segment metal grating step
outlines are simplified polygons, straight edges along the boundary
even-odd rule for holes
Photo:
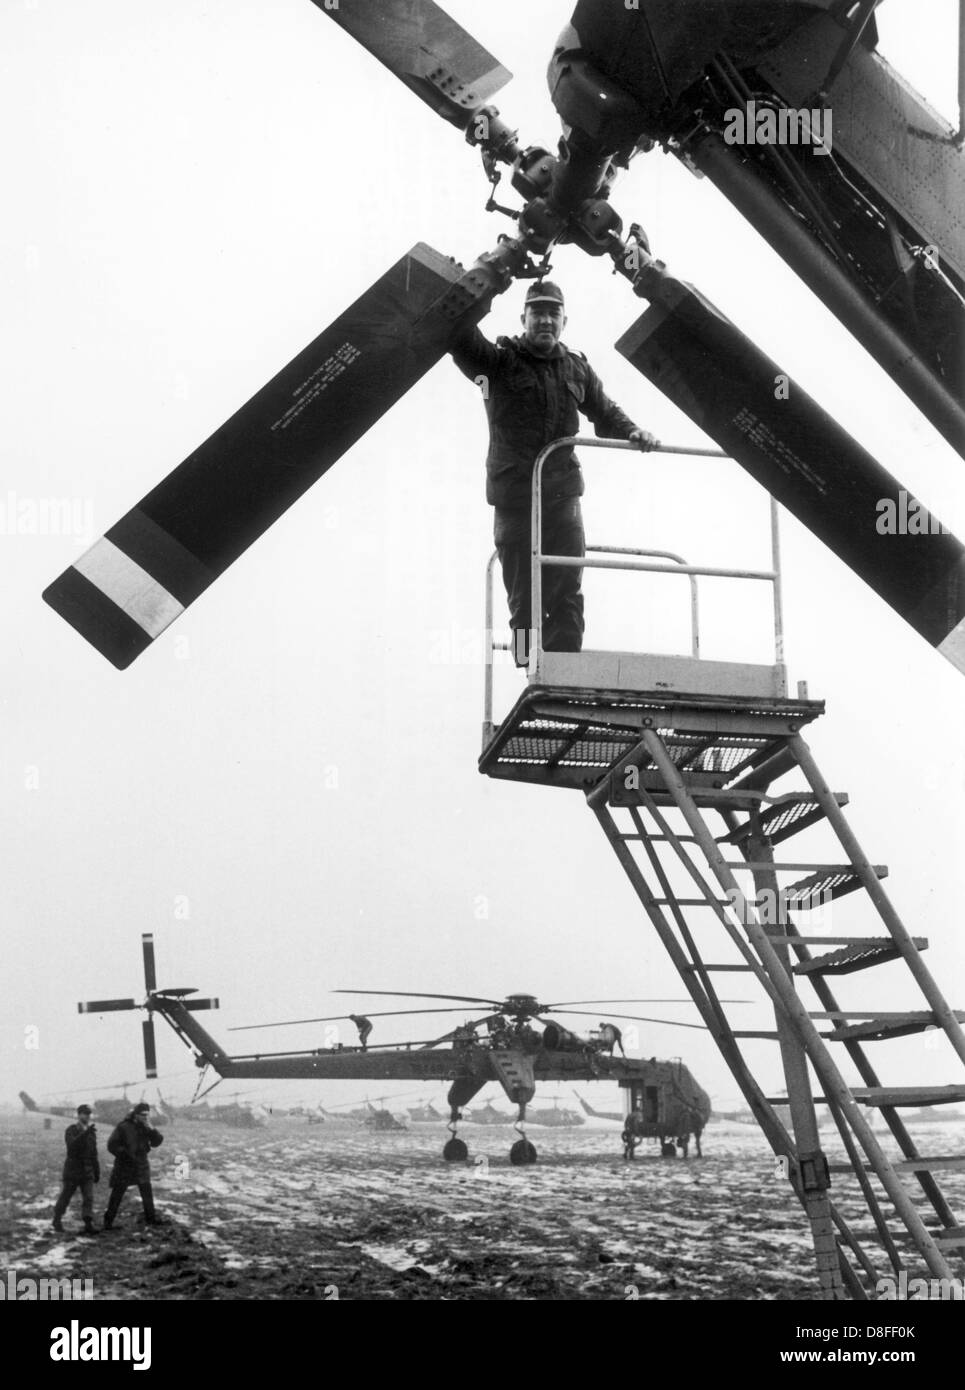
[[[860,1104],[880,1108],[933,1106],[965,1102],[965,1084],[927,1087],[851,1087],[852,1098]],[[776,1107],[789,1105],[788,1095],[765,1098],[768,1104]],[[813,1095],[814,1104],[828,1104],[827,1098],[822,1095]]]
[[[819,1018],[830,1017],[839,1019],[833,1031],[823,1035],[831,1041],[877,1041],[908,1036],[938,1027],[934,1013],[929,1011],[909,1011],[904,1013],[880,1014],[860,1022],[848,1022],[841,1014],[813,1013],[812,1017]],[[955,1012],[957,1022],[965,1022],[965,1013]]]
[[[799,961],[792,968],[793,973],[799,975],[819,974],[832,975],[842,975],[901,958],[901,953],[891,937],[855,939],[854,943],[836,951],[825,953],[808,961]],[[923,951],[929,947],[926,938],[913,938],[912,942],[918,951]]]
[[[774,799],[759,816],[759,829],[774,846],[824,819],[825,814],[816,798],[811,793],[788,793]],[[754,822],[749,822],[719,839],[721,843],[739,844],[755,830]],[[835,792],[834,796],[839,808],[848,805],[849,801],[847,794]]]
[[[798,911],[806,911],[816,906],[824,906],[828,901],[840,898],[861,888],[863,884],[852,866],[827,865],[805,878],[781,890],[781,898],[786,907]],[[887,878],[888,871],[885,866],[870,866],[878,879]]]
[[[936,1156],[902,1160],[892,1162],[892,1167],[896,1173],[936,1172],[950,1172],[965,1171],[965,1156]],[[828,1164],[831,1174],[839,1173],[844,1174],[855,1173],[852,1163],[841,1161]],[[864,1172],[873,1173],[874,1169],[869,1163],[863,1163]]]

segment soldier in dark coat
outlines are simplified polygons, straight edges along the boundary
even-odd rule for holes
[[[161,1225],[154,1206],[149,1157],[150,1150],[159,1146],[163,1141],[163,1135],[149,1124],[150,1105],[141,1101],[114,1130],[107,1145],[115,1160],[110,1179],[111,1194],[104,1219],[104,1230],[111,1229],[127,1188],[136,1183],[142,1199],[145,1225]]]
[[[449,347],[458,369],[482,387],[491,436],[487,458],[487,501],[494,506],[494,536],[506,588],[516,665],[527,665],[531,623],[531,518],[533,470],[537,456],[549,442],[578,434],[580,413],[592,422],[598,437],[628,440],[644,451],[658,445],[653,436],[636,425],[605,393],[599,378],[581,353],[568,349],[560,340],[566,321],[562,290],[553,282],[541,281],[528,288],[522,320],[523,335],[489,342],[475,326],[458,332]],[[585,546],[580,498],[584,489],[581,467],[572,447],[550,456],[542,476],[542,553],[583,557]],[[581,567],[546,567],[542,575],[543,646],[546,651],[580,652],[584,629]]]
[[[95,1127],[91,1122],[91,1107],[83,1103],[77,1109],[77,1121],[65,1129],[66,1157],[63,1170],[63,1185],[54,1208],[52,1225],[55,1231],[63,1231],[62,1218],[77,1188],[81,1190],[81,1209],[84,1234],[94,1236],[93,1217],[93,1189],[100,1177],[100,1170]]]

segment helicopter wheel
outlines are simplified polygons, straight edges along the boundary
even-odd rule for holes
[[[467,1161],[468,1157],[468,1148],[465,1142],[456,1137],[452,1137],[446,1143],[443,1150],[444,1161],[451,1162]]]
[[[661,1144],[661,1156],[665,1158],[676,1158],[676,1147],[673,1141],[663,1141]]]
[[[534,1145],[523,1137],[512,1145],[509,1156],[511,1164],[515,1166],[523,1166],[535,1163],[537,1159],[537,1151]]]

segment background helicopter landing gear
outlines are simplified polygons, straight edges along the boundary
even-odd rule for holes
[[[468,1147],[464,1141],[457,1137],[455,1123],[450,1123],[449,1128],[451,1136],[444,1146],[443,1153],[444,1160],[448,1162],[465,1162],[468,1158]]]

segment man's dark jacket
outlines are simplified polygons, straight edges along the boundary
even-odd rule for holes
[[[490,444],[487,460],[487,502],[501,509],[524,507],[531,502],[532,473],[536,457],[549,441],[578,434],[580,412],[593,423],[597,437],[626,439],[637,427],[604,392],[600,380],[582,355],[558,343],[548,358],[532,353],[522,338],[499,337],[493,345],[475,328],[456,337],[449,347],[456,365],[468,378],[481,381],[490,429]],[[584,488],[582,472],[573,449],[552,454],[543,471],[543,497],[549,500],[582,496]]]
[[[93,1127],[86,1127],[74,1122],[65,1131],[66,1157],[63,1170],[63,1181],[68,1182],[99,1181],[100,1169],[97,1148],[96,1132]]]
[[[110,1180],[111,1187],[150,1183],[151,1178],[149,1158],[149,1151],[163,1143],[163,1135],[157,1130],[140,1124],[130,1115],[117,1125],[111,1136],[110,1147],[115,1159]]]

